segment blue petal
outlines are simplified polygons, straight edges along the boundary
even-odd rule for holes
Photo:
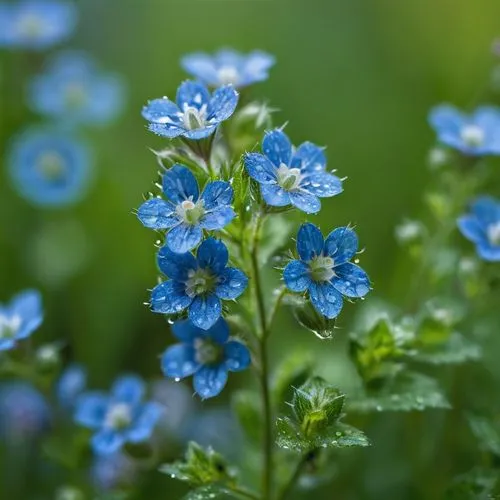
[[[142,108],[142,116],[147,120],[151,122],[162,124],[170,123],[179,124],[180,120],[177,114],[179,110],[178,106],[173,102],[166,98],[150,100],[147,105]]]
[[[169,203],[159,198],[153,198],[143,203],[138,209],[137,216],[143,225],[146,227],[157,230],[170,228],[179,222],[179,218],[174,212],[175,208]]]
[[[277,168],[282,164],[288,166],[291,158],[292,146],[288,137],[282,130],[276,129],[266,133],[262,145],[262,151]]]
[[[331,281],[332,285],[341,293],[347,297],[356,298],[365,296],[370,290],[370,281],[365,271],[356,265],[348,262],[334,268],[336,276]]]
[[[306,177],[300,187],[318,197],[331,197],[343,192],[342,181],[336,176],[328,173],[320,172]]]
[[[180,312],[191,304],[192,298],[186,295],[184,286],[178,282],[170,280],[157,285],[151,292],[151,308],[153,312],[165,314],[172,314]]]
[[[199,247],[197,251],[197,256],[198,266],[201,268],[207,268],[213,271],[214,275],[220,275],[227,264],[229,256],[227,248],[222,241],[211,238],[207,238]]]
[[[223,389],[227,383],[228,373],[225,364],[222,364],[214,367],[210,366],[203,367],[194,375],[193,382],[194,388],[197,394],[203,399],[205,399],[217,396]]]
[[[116,452],[122,447],[125,442],[125,438],[124,435],[113,430],[109,429],[103,429],[92,437],[91,442],[92,447],[95,453],[99,455],[108,455],[112,454]]]
[[[206,332],[195,326],[188,320],[179,320],[174,323],[171,327],[172,332],[176,338],[185,343],[193,343],[195,338],[197,338],[206,334]]]
[[[106,394],[99,392],[89,392],[80,395],[77,399],[75,413],[75,421],[84,426],[93,429],[97,429],[103,424],[109,404],[109,399]]]
[[[195,350],[192,344],[176,344],[167,349],[162,356],[161,361],[161,367],[164,374],[168,377],[182,379],[195,373],[199,369],[200,365],[195,358]]]
[[[213,209],[206,213],[200,221],[200,225],[203,229],[210,230],[219,230],[223,228],[228,224],[234,219],[236,215],[234,211],[231,207],[227,206],[223,206]]]
[[[230,184],[224,181],[215,181],[207,184],[201,196],[204,202],[204,206],[206,210],[211,210],[218,207],[231,204],[233,197],[233,190]]]
[[[187,280],[189,271],[197,269],[197,265],[195,257],[190,252],[182,253],[178,253],[174,252],[165,245],[159,251],[157,257],[158,266],[165,275],[178,281],[183,281]]]
[[[244,157],[244,164],[249,176],[260,183],[275,183],[277,178],[277,169],[266,156],[258,153],[247,153]]]
[[[0,352],[2,351],[6,351],[12,349],[15,345],[15,340],[12,338],[2,338],[4,339],[0,339]]]
[[[218,122],[225,120],[233,114],[237,106],[239,97],[238,92],[234,89],[232,85],[226,85],[215,90],[210,101],[209,109],[210,111],[208,119],[213,119]]]
[[[261,193],[264,200],[268,205],[280,207],[290,205],[290,194],[278,185],[279,184],[274,183],[272,184],[261,184]]]
[[[227,369],[234,372],[245,370],[249,366],[251,362],[251,358],[250,353],[248,349],[245,345],[240,342],[236,341],[230,341],[225,344],[224,349],[225,364]]]
[[[114,402],[126,403],[132,406],[139,404],[143,397],[145,390],[145,385],[143,380],[139,377],[135,375],[124,375],[117,379],[114,383],[111,389],[111,396]]]
[[[217,85],[219,80],[217,70],[215,66],[213,58],[203,53],[194,53],[184,56],[181,60],[181,65],[187,73],[188,73],[210,85]]]
[[[308,173],[310,174],[324,171],[326,167],[326,158],[324,153],[324,149],[310,142],[305,142],[298,147],[291,160],[291,168],[299,168],[304,173]]]
[[[268,69],[275,64],[275,58],[267,53],[260,51],[252,51],[247,57],[243,67],[240,85],[248,85],[252,83],[264,80],[268,78]]]
[[[198,184],[194,175],[188,168],[180,164],[175,164],[163,174],[163,190],[167,198],[176,204],[178,204],[185,200],[197,201],[199,196],[199,191]]]
[[[85,388],[87,383],[87,372],[83,366],[79,364],[73,364],[64,370],[56,385],[57,398],[62,407],[71,408],[75,403],[77,398]]]
[[[471,209],[478,219],[479,219],[480,223],[486,226],[492,223],[497,223],[500,219],[500,204],[494,198],[487,196],[483,196],[476,199],[471,205]]]
[[[173,124],[166,124],[150,123],[147,129],[159,136],[169,138],[174,138],[179,136],[185,133],[186,131],[184,127]]]
[[[221,317],[222,308],[220,299],[214,294],[206,296],[198,296],[194,298],[189,308],[189,318],[194,325],[204,330],[210,329],[217,321]]]
[[[311,278],[309,276],[309,267],[303,262],[298,260],[294,260],[289,262],[285,268],[283,273],[283,277],[287,288],[294,292],[304,292],[309,286],[311,282]]]
[[[438,138],[442,133],[451,133],[458,136],[466,121],[465,116],[453,106],[447,105],[439,105],[431,110],[429,117],[429,122],[438,134]]]
[[[209,136],[217,129],[218,123],[213,124],[205,126],[206,127],[190,130],[184,131],[183,134],[186,138],[194,140],[199,140],[205,138]]]
[[[307,262],[311,260],[322,253],[324,241],[322,234],[318,227],[311,223],[305,223],[300,226],[297,236],[297,250],[301,259],[302,260]]]
[[[226,267],[220,276],[219,283],[216,288],[215,292],[218,297],[222,299],[229,300],[235,299],[241,295],[246,289],[248,282],[247,276],[240,270],[235,268]]]
[[[198,225],[190,225],[182,223],[169,231],[166,238],[166,243],[169,249],[176,253],[183,254],[195,248],[201,240],[203,235],[202,228]]]
[[[329,283],[316,283],[312,282],[309,288],[310,298],[313,305],[318,312],[324,316],[330,319],[337,317],[341,310],[343,305],[342,295]]]
[[[500,261],[500,246],[493,246],[486,241],[482,243],[478,243],[476,249],[479,255],[483,260],[491,262],[496,262]]]
[[[352,259],[358,251],[358,238],[355,232],[351,229],[347,227],[340,227],[332,231],[326,238],[324,248],[325,253],[333,258],[336,265],[339,265]]]
[[[20,316],[21,320],[21,323],[15,335],[15,340],[20,340],[25,338],[32,334],[41,324],[43,320],[43,315],[41,297],[40,292],[33,290],[27,290],[15,296],[12,300],[8,309],[12,315]]]
[[[205,336],[209,337],[217,343],[221,345],[226,343],[229,337],[229,327],[226,321],[221,317],[220,317],[214,325],[208,330],[204,332]]]
[[[292,205],[306,213],[311,214],[319,212],[321,208],[321,203],[318,197],[304,190],[289,192],[290,200]]]
[[[484,227],[479,223],[478,219],[474,216],[469,215],[465,215],[458,219],[457,224],[462,234],[468,239],[474,242],[481,242],[487,240],[487,236]]]
[[[126,433],[128,441],[135,443],[144,441],[150,438],[153,432],[154,428],[163,412],[163,408],[158,404],[154,402],[150,402],[143,404],[131,427]]]
[[[206,87],[202,83],[191,81],[184,81],[179,87],[177,91],[176,100],[177,104],[181,111],[184,111],[184,105],[185,105],[199,109],[204,105],[208,106],[210,99],[210,95]]]

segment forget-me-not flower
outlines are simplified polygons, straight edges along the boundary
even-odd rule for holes
[[[144,382],[138,377],[133,375],[125,375],[116,380],[109,395],[99,391],[93,391],[84,393],[78,397],[75,410],[75,418],[76,422],[95,431],[91,441],[92,448],[98,454],[111,454],[117,452],[126,442],[135,443],[143,442],[149,439],[162,412],[161,406],[154,402],[142,402],[145,390]]]
[[[357,298],[365,296],[370,291],[370,281],[364,270],[350,262],[358,250],[358,239],[354,231],[347,227],[341,227],[334,230],[324,239],[320,230],[314,224],[306,223],[300,227],[297,237],[297,249],[300,259],[290,261],[285,268],[283,276],[287,288],[294,292],[303,292],[308,291],[311,302],[317,311],[324,316],[331,319],[339,315],[343,305],[343,296],[351,298]]]
[[[184,69],[193,76],[207,85],[215,87],[222,85],[231,84],[238,88],[262,81],[267,79],[269,70],[275,63],[275,58],[269,54],[261,51],[254,51],[247,54],[243,54],[229,49],[221,49],[213,55],[202,53],[194,53],[186,55],[182,58],[181,63]]]
[[[40,293],[34,290],[27,290],[17,295],[6,305],[0,304],[0,351],[10,350],[16,346],[17,342],[30,336],[41,324],[43,320],[43,316],[42,303]]]
[[[245,166],[249,175],[260,184],[261,192],[265,202],[269,205],[279,207],[291,205],[307,213],[317,213],[321,207],[320,197],[329,197],[334,196],[342,192],[342,183],[340,179],[326,171],[326,160],[323,149],[309,142],[302,143],[295,151],[286,133],[279,129],[266,133],[262,143],[262,150],[264,154],[256,153],[247,153],[244,158]]]
[[[235,89],[230,85],[219,87],[211,94],[202,83],[191,81],[184,81],[177,90],[176,103],[165,97],[151,101],[142,109],[142,115],[149,123],[149,130],[163,137],[172,138],[182,136],[188,139],[197,140],[210,136],[216,129],[221,122],[229,118],[236,108],[239,96]]]
[[[42,50],[50,47],[67,38],[74,30],[77,19],[76,7],[72,2],[56,0],[23,0],[16,3],[0,3],[0,46],[29,49]]]
[[[14,185],[20,195],[36,205],[43,206],[61,206],[71,204],[81,199],[86,193],[89,184],[91,171],[90,156],[86,146],[75,138],[58,132],[31,130],[21,135],[14,143],[9,157],[9,172]]]
[[[239,269],[227,266],[229,256],[228,251],[224,243],[213,238],[208,238],[201,243],[197,250],[196,258],[189,252],[181,254],[172,252],[167,246],[162,247],[158,254],[158,264],[160,269],[169,279],[156,286],[151,293],[151,307],[154,312],[165,314],[171,314],[178,313],[188,308],[188,316],[192,323],[199,328],[206,330],[212,327],[220,317],[222,312],[221,300],[230,300],[235,299],[241,295],[247,287],[248,277]]]
[[[79,395],[85,390],[87,383],[87,370],[80,364],[75,363],[70,365],[64,370],[56,384],[56,393],[59,404],[64,408],[68,409],[73,407]]]
[[[473,156],[500,155],[500,110],[493,107],[479,107],[472,114],[468,115],[449,105],[440,105],[431,110],[429,117],[429,122],[436,132],[438,141],[467,155]]]
[[[122,80],[116,75],[100,72],[91,57],[83,52],[73,51],[67,51],[56,55],[49,63],[45,72],[34,78],[29,88],[29,99],[33,110],[41,114],[69,123],[104,124],[115,118],[123,106],[124,96],[124,88]]]
[[[230,207],[233,196],[233,190],[229,183],[224,181],[215,181],[208,183],[200,196],[198,184],[195,177],[188,168],[180,164],[176,164],[165,172],[162,179],[163,191],[167,201],[160,198],[153,198],[148,200],[139,207],[137,214],[139,219],[146,227],[154,229],[169,229],[166,239],[166,244],[172,252],[183,253],[191,250],[199,244],[203,236],[203,230],[220,230],[235,218],[235,211]]]
[[[223,318],[219,318],[217,322],[207,330],[203,330],[195,326],[188,320],[179,321],[173,324],[172,329],[173,333],[182,342],[168,348],[162,356],[162,370],[166,376],[177,379],[181,379],[193,375],[193,385],[196,393],[205,399],[216,396],[220,393],[226,384],[228,377],[228,371],[240,371],[246,369],[250,364],[250,354],[248,348],[240,342],[229,338],[229,327]]]
[[[500,202],[492,197],[483,196],[474,201],[471,205],[471,213],[461,216],[458,220],[458,226],[463,235],[475,244],[477,253],[483,260],[490,261],[500,261]]]

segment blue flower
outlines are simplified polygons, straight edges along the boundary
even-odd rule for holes
[[[33,290],[27,290],[14,297],[8,305],[4,305],[0,304],[0,352],[12,349],[16,346],[17,342],[30,336],[41,324],[43,320],[43,313],[40,293]]]
[[[224,319],[220,319],[208,329],[204,330],[196,327],[188,320],[179,321],[173,324],[172,329],[173,333],[182,342],[168,348],[162,356],[162,370],[167,377],[181,379],[193,375],[193,385],[196,393],[205,399],[216,396],[223,390],[228,378],[228,371],[242,371],[250,365],[251,360],[249,351],[245,345],[229,338],[229,328]]]
[[[118,378],[112,387],[110,395],[97,391],[84,393],[77,398],[75,413],[75,421],[80,424],[95,431],[91,441],[92,448],[98,454],[106,455],[115,453],[126,443],[136,443],[143,442],[149,439],[162,412],[161,406],[154,402],[142,402],[145,389],[143,381],[138,377],[131,374]]]
[[[0,4],[0,47],[5,46],[39,50],[48,48],[69,37],[74,30],[77,19],[77,12],[75,6],[70,2],[54,0],[25,0],[15,4]]]
[[[303,292],[308,291],[311,302],[317,311],[324,316],[331,319],[337,317],[343,307],[343,297],[356,298],[365,296],[370,291],[370,282],[366,273],[359,267],[349,261],[354,257],[358,249],[358,240],[354,231],[346,227],[341,227],[333,230],[324,241],[321,231],[314,225],[307,222],[300,227],[297,237],[297,249],[300,259],[290,261],[284,270],[283,276],[287,287],[294,292]]]
[[[454,107],[447,105],[440,105],[433,109],[429,116],[429,122],[436,132],[438,140],[442,143],[459,151],[467,155],[475,156],[488,155],[500,155],[500,112],[497,108],[491,107],[479,107],[470,115],[466,115]]]
[[[163,137],[173,138],[182,136],[188,139],[197,140],[210,136],[216,129],[221,122],[229,118],[236,108],[238,101],[238,92],[230,85],[222,86],[215,90],[211,96],[204,84],[192,81],[184,81],[177,90],[176,102],[171,101],[166,97],[150,101],[142,110],[142,115],[149,123],[149,130]]]
[[[493,198],[485,196],[477,199],[471,205],[471,213],[460,217],[457,222],[460,230],[464,236],[475,244],[477,253],[483,260],[490,261],[500,261],[500,202]]]
[[[72,204],[81,199],[85,194],[89,184],[91,168],[89,153],[84,144],[69,136],[56,132],[49,132],[30,130],[23,134],[14,142],[9,159],[9,172],[14,185],[20,195],[36,205],[43,206],[60,206]]]
[[[108,455],[97,455],[90,469],[90,474],[92,482],[98,490],[105,491],[114,490],[120,487],[133,484],[137,471],[137,466],[129,456],[119,450],[118,452]]]
[[[165,314],[171,314],[178,313],[188,308],[188,316],[194,325],[205,330],[209,329],[217,322],[222,312],[221,300],[233,300],[240,296],[247,287],[248,279],[244,273],[239,269],[227,266],[229,256],[228,251],[224,243],[213,238],[208,238],[198,247],[196,259],[190,252],[181,254],[172,252],[167,246],[162,247],[158,254],[158,264],[161,271],[170,279],[156,286],[151,293],[151,307],[154,312]]]
[[[302,143],[295,151],[288,137],[283,131],[277,129],[266,133],[262,145],[263,154],[255,153],[247,153],[244,158],[245,166],[249,175],[260,184],[262,196],[268,205],[279,207],[291,205],[307,213],[317,213],[321,207],[319,197],[329,197],[334,196],[342,192],[342,182],[338,177],[326,172],[326,160],[323,149],[309,142]]]
[[[71,364],[62,373],[56,385],[56,394],[60,405],[64,408],[68,409],[73,407],[79,395],[85,390],[87,382],[87,371],[81,364]]]
[[[142,204],[137,213],[139,219],[145,226],[156,230],[163,229],[171,229],[167,234],[166,243],[169,249],[177,253],[184,253],[191,250],[199,244],[203,236],[203,230],[219,230],[231,222],[236,215],[230,205],[233,197],[233,190],[229,183],[222,181],[216,181],[208,183],[200,197],[198,184],[195,177],[188,168],[177,163],[163,174],[163,191],[168,201],[158,198],[153,198]]]
[[[213,56],[205,53],[197,53],[189,54],[182,58],[181,63],[184,69],[194,77],[207,85],[215,87],[222,85],[231,84],[238,88],[268,79],[268,71],[275,63],[275,58],[267,53],[260,51],[254,51],[248,54],[242,54],[232,50],[225,49],[217,52]]]
[[[74,51],[68,51],[59,54],[49,62],[46,72],[34,78],[29,88],[29,99],[33,110],[44,115],[71,123],[87,123],[104,124],[115,118],[123,106],[124,96],[124,89],[123,82],[118,76],[99,72],[93,60],[86,53]]]

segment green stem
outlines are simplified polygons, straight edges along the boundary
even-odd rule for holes
[[[299,462],[298,462],[292,475],[288,481],[284,486],[278,495],[277,500],[287,500],[289,495],[290,494],[303,471],[304,468],[309,461],[314,451],[307,453],[303,455]]]
[[[231,492],[244,498],[250,499],[253,500],[260,500],[259,496],[258,496],[252,492],[240,487],[236,486],[233,486],[230,488]]]

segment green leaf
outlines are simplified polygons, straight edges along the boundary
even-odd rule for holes
[[[493,498],[498,498],[496,489],[498,486],[498,471],[477,467],[470,471],[456,478],[451,486],[446,493],[446,500],[493,500]]]
[[[469,414],[467,417],[468,422],[472,432],[477,440],[480,448],[483,450],[490,452],[500,457],[500,423],[499,419],[493,419],[477,415]]]
[[[185,496],[184,496],[183,500],[209,500],[229,498],[235,498],[223,485],[215,484],[211,484],[204,486],[200,487],[190,492]]]
[[[437,365],[442,364],[454,364],[481,359],[482,354],[481,347],[475,343],[471,342],[458,332],[454,332],[446,342],[431,349],[421,349],[414,354],[413,359],[418,361]]]
[[[423,320],[418,331],[416,339],[416,345],[419,346],[438,345],[448,341],[451,335],[451,327],[444,322],[431,317]]]
[[[288,246],[290,234],[293,229],[294,225],[290,220],[282,215],[274,214],[267,217],[264,224],[259,245],[259,256],[260,264],[264,265],[281,249]]]
[[[251,442],[259,443],[261,440],[263,424],[262,417],[262,409],[259,397],[256,393],[246,390],[240,390],[233,395],[232,402],[232,406],[244,431]]]

